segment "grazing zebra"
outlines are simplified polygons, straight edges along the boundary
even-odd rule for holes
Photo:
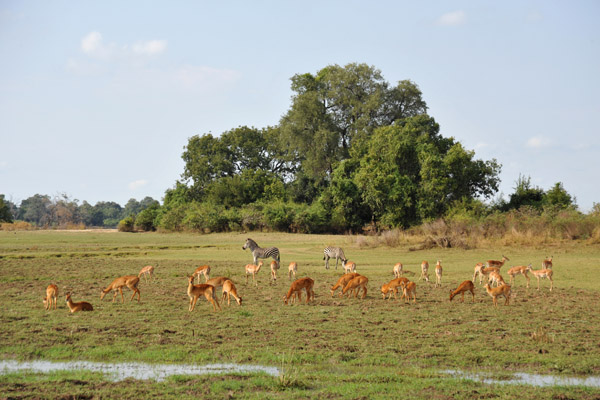
[[[344,262],[348,261],[347,260],[342,249],[337,247],[326,247],[324,250],[324,255],[323,260],[327,261],[326,262],[325,265],[326,269],[329,269],[329,265],[328,262],[330,258],[335,258],[336,260],[336,269],[337,271],[338,260],[341,259],[343,263]]]
[[[250,248],[254,259],[254,264],[257,264],[257,258],[263,258],[263,259],[271,257],[279,263],[280,261],[280,255],[278,247],[263,248],[259,247],[255,241],[249,238],[248,238],[242,249]]]

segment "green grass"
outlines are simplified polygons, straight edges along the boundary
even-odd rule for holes
[[[439,371],[446,369],[486,372],[499,377],[515,372],[566,375],[600,375],[600,319],[597,262],[600,258],[600,248],[572,241],[550,248],[486,248],[471,250],[439,249],[411,252],[408,245],[393,248],[364,246],[364,241],[352,236],[270,234],[265,233],[197,235],[189,234],[144,234],[34,231],[30,232],[0,232],[0,325],[0,355],[5,359],[31,359],[166,363],[235,363],[277,366],[285,372],[279,378],[256,374],[174,377],[163,382],[126,380],[118,383],[107,382],[101,375],[79,372],[72,378],[59,374],[0,375],[0,397],[56,397],[56,393],[112,397],[132,397],[137,389],[143,396],[182,397],[203,396],[255,398],[380,398],[394,396],[421,398],[471,398],[497,396],[504,398],[550,398],[557,395],[572,398],[599,398],[599,389],[571,388],[545,388],[487,385],[444,376]],[[496,307],[477,282],[475,304],[467,295],[464,303],[448,301],[448,291],[472,276],[475,263],[503,255],[510,257],[503,274],[512,264],[539,267],[544,256],[554,255],[555,289],[550,293],[547,279],[538,293],[536,280],[528,291],[523,277],[517,276],[510,305]],[[243,306],[221,304],[223,311],[217,312],[202,298],[193,313],[188,312],[187,278],[198,265],[211,264],[211,276],[227,276],[233,279],[244,302]],[[399,261],[417,278],[421,260],[428,260],[432,268],[438,258],[444,266],[443,288],[417,281],[417,304],[381,300],[380,286],[392,278],[392,266]],[[341,245],[349,258],[357,263],[357,271],[370,279],[367,299],[330,297],[329,288],[341,274],[341,268],[325,270],[322,251],[326,245]],[[268,267],[258,272],[259,285],[245,284],[243,265],[252,261],[250,252],[241,248],[249,235],[262,246],[279,246],[283,265],[276,283],[270,284]],[[140,284],[142,303],[130,302],[131,291],[125,290],[126,303],[111,303],[109,295],[101,302],[98,294],[117,276],[136,273],[145,265],[155,265],[157,282]],[[282,298],[289,287],[287,264],[298,261],[300,275],[315,279],[316,300],[308,305],[283,306]],[[41,300],[49,283],[57,283],[60,293],[58,310],[45,311]],[[90,301],[94,312],[70,314],[64,301],[64,292],[71,291],[74,301]]]

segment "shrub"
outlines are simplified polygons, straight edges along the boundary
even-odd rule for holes
[[[117,227],[119,232],[132,232],[134,231],[135,219],[133,216],[129,216],[118,222],[118,227]]]

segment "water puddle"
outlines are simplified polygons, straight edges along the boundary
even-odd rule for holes
[[[521,384],[541,387],[552,386],[575,386],[600,387],[600,377],[594,376],[582,378],[574,377],[566,377],[550,375],[542,375],[523,373],[514,373],[509,379],[497,379],[483,373],[468,372],[456,370],[443,370],[442,373],[449,374],[458,377],[481,382],[488,384]]]
[[[84,370],[104,373],[111,381],[119,381],[129,378],[141,380],[152,380],[161,381],[171,375],[197,375],[231,373],[248,373],[263,372],[272,376],[279,376],[279,368],[266,366],[231,364],[210,364],[201,366],[197,365],[165,364],[129,363],[106,363],[82,361],[62,362],[44,361],[40,360],[23,362],[14,360],[1,360],[0,365],[0,374],[19,372],[47,373],[57,371],[65,371]]]

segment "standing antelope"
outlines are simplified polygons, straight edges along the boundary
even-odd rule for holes
[[[46,291],[46,296],[43,300],[43,303],[46,310],[50,310],[52,307],[52,303],[54,303],[54,307],[56,311],[57,307],[58,286],[54,284],[53,284],[51,284],[47,286]]]
[[[474,272],[472,280],[474,283],[478,274],[480,277],[480,285],[482,282],[482,270],[484,267],[484,263],[480,263],[482,262],[479,263],[478,262],[474,268]]]
[[[423,261],[421,265],[421,275],[419,279],[419,280],[423,279],[428,282],[429,282],[429,278],[428,273],[429,264],[427,261]]]
[[[408,279],[404,277],[400,277],[394,279],[387,283],[382,285],[381,290],[383,299],[385,299],[387,294],[390,300],[393,293],[395,299],[397,299],[398,287],[400,287],[402,282],[408,282]]]
[[[509,305],[509,302],[511,290],[511,286],[506,284],[500,286],[495,288],[491,288],[488,282],[485,286],[487,293],[492,297],[494,306],[497,307],[497,297],[504,296],[506,300],[504,305]]]
[[[145,278],[145,282],[147,282],[148,278],[149,277],[145,275],[149,275],[151,282],[153,279],[154,267],[151,265],[149,265],[142,268],[137,276],[141,278],[141,277],[143,274]]]
[[[495,272],[499,273],[500,269],[497,267],[483,267],[479,269],[479,272],[480,284],[482,284],[483,278],[486,277],[487,277],[489,281],[489,275],[491,272]]]
[[[253,264],[256,265],[258,258],[266,259],[270,257],[280,263],[280,255],[278,247],[263,248],[259,247],[257,243],[253,239],[248,238],[246,242],[241,249],[246,250],[244,249],[249,248],[252,253],[253,257]]]
[[[228,307],[230,304],[230,296],[233,296],[236,301],[240,307],[242,304],[242,298],[238,295],[237,290],[234,284],[231,280],[227,280],[223,283],[222,292],[222,300],[223,304],[227,295],[227,301]]]
[[[331,247],[329,246],[324,249],[324,255],[323,260],[325,260],[325,265],[326,269],[329,269],[329,265],[328,263],[330,258],[335,258],[336,260],[336,269],[337,271],[338,260],[342,259],[342,263],[343,262],[347,260],[342,249],[338,247]]]
[[[122,288],[125,286],[134,291],[130,300],[131,302],[137,292],[138,297],[138,303],[140,300],[140,292],[137,287],[139,283],[139,276],[131,275],[127,276],[120,277],[114,280],[106,289],[102,290],[100,298],[103,299],[110,291],[114,291],[113,304],[117,295],[117,291],[121,293],[122,299],[122,303],[124,303],[124,300]]]
[[[506,283],[503,278],[498,271],[491,271],[489,274],[488,283],[489,283],[495,284],[495,288],[496,287],[506,284]]]
[[[441,287],[442,274],[443,270],[441,263],[441,260],[437,260],[436,267],[435,266],[436,279],[436,283],[435,287]]]
[[[229,280],[229,278],[221,276],[222,277],[218,277],[212,278],[206,281],[205,283],[214,286],[216,290],[217,289],[222,286],[223,286],[225,281]]]
[[[342,297],[342,293],[343,289],[348,282],[352,279],[360,275],[356,273],[348,273],[343,275],[338,279],[337,283],[330,288],[331,290],[331,295],[333,298],[335,291],[339,288],[341,288],[340,297]]]
[[[276,281],[277,277],[277,272],[276,272],[280,267],[278,262],[274,260],[270,262],[271,276],[271,277],[274,283]]]
[[[253,281],[257,287],[257,283],[255,279],[255,275],[259,272],[263,264],[263,261],[259,261],[258,265],[252,264],[248,264],[245,266],[246,278],[246,284],[248,283],[248,279],[249,275],[252,275]]]
[[[291,262],[289,265],[288,270],[289,280],[291,280],[293,274],[294,279],[296,279],[297,267],[297,263],[295,262]]]
[[[363,292],[362,299],[366,298],[367,292],[367,288],[368,280],[365,276],[359,275],[348,281],[348,283],[343,287],[342,295],[345,295],[349,290],[355,292],[355,298],[357,298],[361,288],[362,288]]]
[[[188,286],[187,293],[190,299],[189,310],[190,312],[194,310],[197,301],[200,295],[204,295],[208,302],[212,304],[214,311],[217,311],[217,306],[220,310],[221,308],[215,296],[215,292],[216,290],[214,286],[207,284],[201,284],[193,285],[194,277],[193,275],[188,278]]]
[[[311,295],[314,300],[314,293],[313,288],[314,284],[314,280],[308,277],[304,277],[306,278],[301,278],[293,282],[292,283],[288,292],[283,298],[284,304],[287,305],[289,300],[293,295],[298,297],[298,301],[301,302],[301,290],[305,288],[307,296],[306,305],[311,300]],[[294,302],[294,297],[291,301]]]
[[[474,303],[474,285],[472,281],[468,280],[464,281],[463,281],[455,291],[450,290],[450,296],[449,298],[451,302],[456,295],[461,294],[462,294],[462,296],[461,300],[464,304],[464,294],[466,291],[470,291],[472,295],[472,299]]]
[[[407,281],[409,282],[403,282],[402,281],[401,286],[403,290],[403,294],[402,296],[405,300],[405,302],[410,302],[410,297],[412,293],[413,298],[413,302],[416,303],[416,283],[411,281]]]
[[[510,259],[503,255],[502,254],[502,259],[501,261],[495,260],[488,260],[486,263],[486,267],[494,267],[501,268],[504,264],[506,261],[510,261]]]
[[[552,264],[553,256],[550,256],[542,261],[542,269],[552,269],[553,263]]]
[[[211,267],[207,265],[202,265],[204,266],[200,266],[194,271],[193,276],[197,276],[197,282],[199,285],[200,281],[200,274],[204,275],[205,281],[207,281],[211,278],[209,276],[211,269]]]
[[[393,268],[393,273],[395,278],[399,278],[403,273],[403,267],[402,263],[399,262],[395,264]]]
[[[527,282],[527,288],[529,288],[530,284],[530,279],[527,272],[528,271],[528,267],[524,266],[514,266],[509,269],[507,273],[510,277],[510,283],[512,286],[515,276],[521,274],[526,278]],[[531,266],[531,264],[528,265]]]
[[[71,294],[70,293],[66,293],[66,302],[69,308],[71,313],[77,312],[80,311],[93,311],[93,308],[91,304],[87,302],[73,302],[71,298]]]
[[[528,272],[529,271],[537,278],[538,286],[537,290],[541,289],[540,288],[540,280],[541,278],[545,278],[549,279],[551,283],[550,290],[551,292],[553,288],[553,271],[552,269],[548,269],[534,270],[531,268],[531,263],[527,268]]]
[[[344,270],[345,273],[355,273],[356,271],[356,265],[354,262],[346,260],[342,260],[342,266]]]

